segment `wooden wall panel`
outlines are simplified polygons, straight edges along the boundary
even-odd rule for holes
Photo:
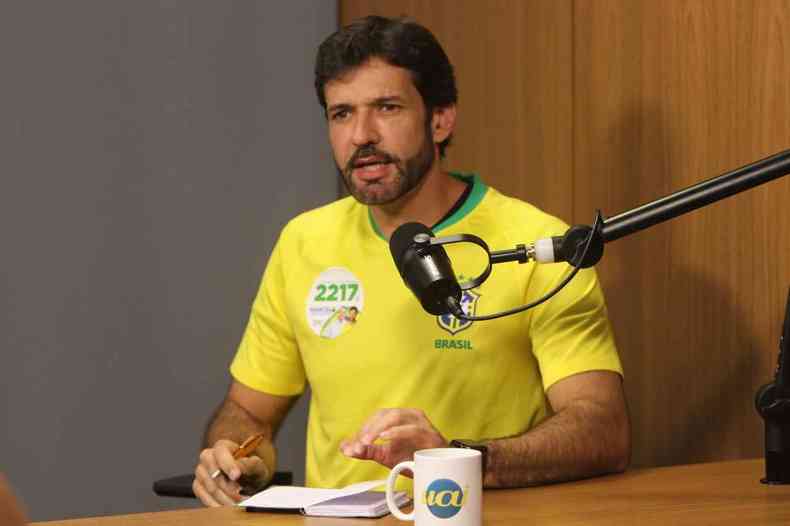
[[[408,15],[432,30],[442,44],[456,69],[459,92],[459,122],[453,145],[448,151],[447,166],[453,169],[479,172],[487,182],[512,195],[529,196],[534,204],[568,220],[572,212],[571,190],[572,150],[571,1],[527,2],[516,0],[481,2],[474,0],[405,1],[389,0],[340,0],[340,20],[345,24],[356,18],[372,14],[388,16]]]
[[[589,223],[597,207],[610,216],[763,157],[790,146],[790,0],[554,1],[340,0],[342,23],[367,14],[410,15],[436,32],[456,67],[460,90],[460,121],[455,144],[449,151],[449,166],[477,170],[497,187],[532,202],[569,221]],[[634,464],[640,467],[762,455],[762,424],[753,407],[754,390],[772,377],[783,308],[790,280],[790,177],[785,178],[608,245],[599,269],[626,370],[626,387],[634,425]]]
[[[597,206],[611,215],[790,147],[790,92],[785,79],[790,78],[790,48],[786,37],[790,24],[787,2],[672,1],[659,2],[576,2],[574,8],[575,89],[574,148],[575,219],[582,220]],[[782,206],[790,196],[790,180],[780,180],[609,245],[599,267],[628,376],[626,385],[634,423],[636,465],[656,465],[762,455],[762,424],[753,407],[753,394],[759,385],[771,378],[784,299],[790,282],[790,213]]]

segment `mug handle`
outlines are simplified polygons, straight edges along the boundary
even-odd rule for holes
[[[403,521],[414,521],[414,511],[408,514],[406,514],[400,511],[395,502],[393,494],[395,481],[400,472],[406,469],[410,469],[413,473],[414,469],[414,461],[404,461],[394,466],[388,477],[386,487],[386,499],[389,510],[395,517]]]

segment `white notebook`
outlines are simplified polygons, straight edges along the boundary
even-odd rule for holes
[[[354,484],[341,489],[327,489],[292,486],[272,486],[242,501],[238,505],[250,511],[285,510],[297,510],[306,515],[340,517],[379,517],[389,513],[384,492],[372,490],[385,484],[386,480],[376,480]],[[405,492],[397,492],[393,495],[399,508],[411,500]]]

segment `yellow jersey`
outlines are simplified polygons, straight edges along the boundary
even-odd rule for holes
[[[422,409],[445,438],[481,439],[519,435],[539,423],[550,412],[544,391],[558,380],[583,371],[604,370],[622,372],[599,283],[593,269],[582,270],[569,285],[549,301],[524,313],[486,322],[462,322],[450,316],[429,316],[403,283],[390,254],[387,240],[382,237],[366,206],[349,197],[293,218],[283,229],[266,268],[243,339],[230,369],[235,379],[250,388],[277,395],[300,395],[308,381],[312,391],[307,430],[306,483],[314,487],[341,487],[357,481],[386,478],[387,469],[373,462],[346,458],[339,450],[340,441],[353,436],[377,409],[405,407]],[[565,232],[567,225],[533,206],[487,187],[478,176],[455,175],[474,185],[463,206],[432,229],[440,236],[469,232],[485,240],[493,250],[514,248],[517,244]],[[545,265],[509,263],[495,266],[489,279],[478,288],[464,293],[462,304],[467,313],[488,314],[518,306],[541,297],[563,279],[571,267],[565,264]],[[463,282],[479,274],[485,266],[485,253],[473,245],[448,248],[455,272]]]

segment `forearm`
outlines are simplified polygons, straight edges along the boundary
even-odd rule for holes
[[[226,398],[215,413],[206,429],[203,441],[206,448],[212,447],[219,440],[224,439],[240,444],[249,437],[256,434],[264,434],[264,440],[254,453],[263,460],[272,474],[276,467],[276,451],[273,444],[274,429],[272,425],[260,421],[255,418],[241,406],[229,398]]]
[[[625,470],[628,464],[630,455],[630,431],[627,415],[624,411],[614,411],[593,402],[579,402],[550,417],[533,429],[519,436],[495,440],[488,444],[488,465],[484,479],[485,487],[521,487],[576,479]]]
[[[20,508],[14,495],[2,474],[0,474],[0,524],[7,526],[24,526],[27,522],[21,509]]]

